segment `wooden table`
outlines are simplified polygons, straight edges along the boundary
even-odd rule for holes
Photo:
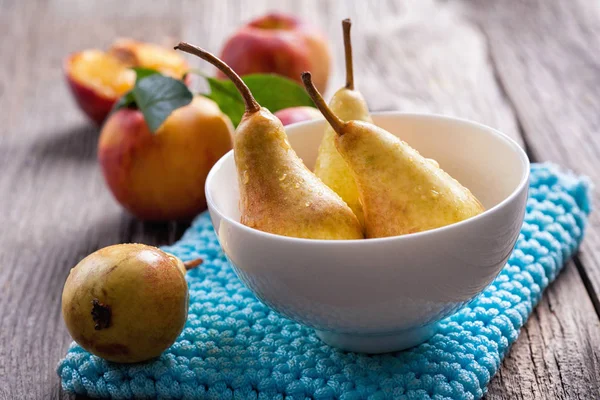
[[[55,367],[70,341],[60,314],[61,289],[70,268],[88,253],[109,244],[135,241],[161,245],[177,240],[187,226],[179,223],[144,223],[131,218],[116,204],[104,185],[95,157],[98,132],[74,105],[62,76],[62,61],[69,52],[92,47],[107,47],[118,35],[171,44],[183,39],[218,52],[226,36],[245,20],[271,9],[291,11],[309,19],[327,32],[336,58],[330,88],[341,86],[343,74],[340,19],[351,16],[354,23],[355,71],[357,83],[373,110],[397,110],[441,113],[481,121],[507,133],[525,146],[532,161],[554,161],[600,181],[600,2],[587,0],[419,1],[330,1],[314,0],[192,1],[178,0],[30,1],[0,0],[0,293],[0,399],[48,399],[69,398],[61,391]],[[581,250],[547,291],[489,387],[488,399],[567,399],[600,397],[600,213],[592,216],[586,238]],[[209,70],[207,64],[194,61],[195,66]]]

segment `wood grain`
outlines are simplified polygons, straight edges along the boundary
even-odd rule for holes
[[[127,216],[112,199],[102,180],[95,159],[98,130],[90,125],[73,104],[62,76],[62,61],[68,51],[105,46],[117,35],[128,35],[155,40],[179,35],[178,11],[165,19],[165,11],[175,2],[156,3],[156,8],[141,13],[139,5],[130,7],[124,2],[112,1],[97,9],[86,2],[71,3],[67,8],[63,2],[3,2],[0,9],[1,49],[6,61],[0,64],[0,119],[2,123],[0,138],[0,221],[3,228],[0,234],[0,358],[0,399],[50,399],[67,398],[61,391],[55,368],[70,342],[60,315],[60,297],[64,281],[71,267],[87,254],[109,244],[134,241],[158,244],[174,241],[184,228],[173,224],[150,225],[138,222]]]
[[[497,76],[515,110],[531,154],[537,161],[553,161],[591,177],[592,181],[598,181],[600,153],[598,135],[600,127],[600,60],[595,54],[600,47],[600,3],[583,1],[562,2],[558,1],[529,0],[525,1],[512,1],[510,7],[503,7],[497,2],[475,1],[463,2],[463,9],[479,26],[487,36]],[[598,348],[599,332],[592,327],[598,323],[591,314],[591,307],[600,312],[598,297],[600,286],[600,219],[597,213],[592,214],[586,237],[578,257],[569,266],[568,272],[551,289],[545,298],[551,306],[552,319],[542,318],[543,301],[537,312],[541,330],[531,338],[532,322],[527,325],[528,336],[522,334],[513,352],[522,355],[528,350],[521,350],[525,343],[529,345],[535,369],[520,374],[520,379],[502,379],[511,362],[515,371],[532,364],[525,360],[507,358],[499,378],[494,381],[490,390],[498,387],[497,395],[489,398],[596,398],[600,392],[600,352]],[[587,291],[562,288],[566,279],[572,281],[572,287],[587,287]],[[553,332],[554,342],[562,345],[557,349],[547,342],[548,335],[543,332]],[[562,316],[569,313],[581,314],[578,319],[567,322]],[[560,315],[559,330],[553,329],[552,320]],[[544,365],[547,373],[540,375],[538,365]],[[599,197],[597,190],[593,197],[597,205]],[[574,274],[576,268],[582,276]],[[591,325],[584,320],[594,321]]]
[[[521,332],[518,339],[503,362],[502,367],[489,386],[488,400],[529,399],[580,399],[594,398],[595,394],[600,393],[598,344],[600,340],[600,324],[593,314],[594,310],[590,300],[585,293],[574,293],[574,288],[581,290],[583,285],[575,265],[571,261],[554,284],[548,288],[542,300]]]
[[[485,2],[470,3],[473,17],[478,20],[490,39],[493,57],[496,61],[499,77],[518,113],[533,154],[539,159],[557,162],[591,178],[592,183],[600,181],[600,171],[598,167],[600,156],[600,60],[598,53],[600,47],[600,3],[576,0],[570,2],[532,1],[514,1],[514,11],[508,12],[501,7],[492,6]],[[589,279],[590,293],[600,294],[600,214],[592,213],[587,236],[579,256],[585,280]],[[592,300],[600,313],[600,303],[596,295]],[[598,204],[600,193],[596,189],[593,203]]]
[[[520,142],[521,123],[536,156],[545,154],[545,143],[565,141],[559,136],[571,122],[578,130],[572,136],[590,138],[594,128],[578,113],[599,108],[600,91],[568,86],[564,69],[568,60],[555,60],[557,53],[535,48],[535,37],[546,34],[545,46],[577,47],[579,52],[567,52],[589,67],[578,81],[594,85],[591,74],[598,63],[581,55],[582,41],[596,32],[598,17],[583,0],[576,2],[565,23],[568,39],[561,39],[544,25],[559,19],[557,4],[549,12],[537,2],[504,1],[502,6],[486,7],[490,3],[414,1],[345,2],[312,0],[194,1],[103,1],[101,6],[96,2],[51,0],[35,2],[0,1],[0,122],[0,224],[0,341],[0,399],[69,399],[60,389],[55,367],[70,342],[60,315],[60,292],[69,269],[85,255],[111,243],[137,241],[152,244],[173,243],[187,226],[175,223],[151,224],[136,221],[123,212],[106,190],[95,161],[97,133],[74,106],[62,77],[61,64],[67,52],[93,47],[106,47],[115,37],[126,36],[168,44],[183,39],[217,52],[225,39],[240,23],[272,9],[297,13],[321,27],[330,39],[335,61],[328,94],[343,83],[340,19],[352,17],[357,87],[363,91],[372,109],[434,112],[477,120],[502,130]],[[572,263],[544,297],[489,388],[489,399],[543,399],[588,397],[598,391],[598,351],[600,344],[598,320],[577,268]],[[577,110],[557,112],[535,96],[541,88],[548,88],[544,98],[567,98],[577,103]],[[563,154],[547,156],[561,162],[578,160],[579,152],[597,154],[570,141]],[[595,257],[600,257],[600,242],[591,248],[589,236],[581,258],[585,274]],[[598,162],[590,158],[578,171],[598,170]],[[543,62],[548,71],[540,76],[527,68]],[[543,18],[539,21],[526,15],[534,3]],[[520,48],[519,35],[537,34]],[[192,65],[211,72],[207,64],[193,59]],[[559,128],[547,129],[559,116]],[[473,18],[476,24],[469,23],[461,14]],[[524,103],[533,98],[535,107]],[[498,17],[504,22],[488,23]],[[580,106],[586,100],[593,105]]]

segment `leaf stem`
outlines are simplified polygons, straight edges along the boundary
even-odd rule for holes
[[[203,49],[185,42],[180,42],[177,46],[173,47],[177,50],[180,50],[197,56],[210,63],[223,72],[234,84],[244,99],[246,113],[251,114],[259,111],[261,107],[255,99],[247,86],[239,76],[225,63],[217,57]]]
[[[311,72],[303,72],[301,76],[306,90],[309,95],[318,108],[334,130],[338,135],[342,135],[343,133],[344,122],[340,118],[335,115],[326,103],[322,96],[318,91],[314,85],[312,81]]]

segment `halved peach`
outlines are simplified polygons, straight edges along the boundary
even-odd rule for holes
[[[187,64],[178,52],[155,44],[141,42],[130,39],[118,39],[113,44],[108,52],[129,67],[143,67],[156,70],[165,75],[178,79],[182,78],[189,68]]]
[[[80,108],[94,121],[98,124],[102,123],[111,110],[114,104],[119,98],[133,87],[136,77],[131,67],[141,67],[154,69],[165,75],[181,79],[188,70],[188,65],[179,54],[174,51],[152,44],[140,42],[129,39],[120,39],[115,42],[108,52],[95,49],[87,50],[70,55],[65,62],[64,68],[69,86]]]

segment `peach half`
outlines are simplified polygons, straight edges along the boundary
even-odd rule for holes
[[[142,67],[156,70],[165,75],[179,79],[183,78],[188,69],[188,65],[179,54],[172,50],[153,44],[136,41],[129,39],[118,39],[107,52],[96,49],[91,49],[71,54],[65,61],[64,68],[67,81],[73,95],[78,105],[90,119],[99,125],[103,122],[117,100],[134,87],[136,76],[131,67]]]

